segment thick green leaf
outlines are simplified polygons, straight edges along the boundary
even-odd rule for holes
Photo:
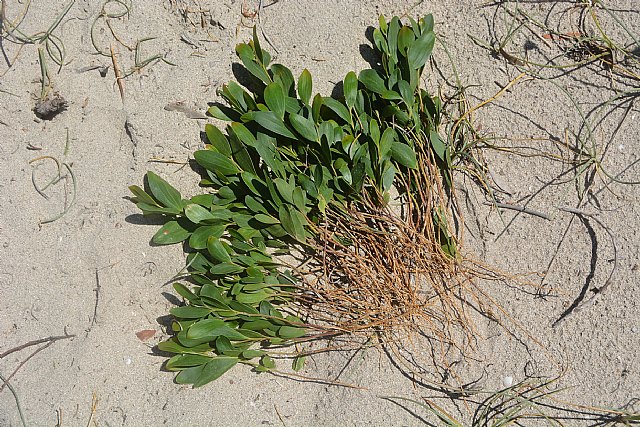
[[[263,65],[256,62],[254,50],[247,44],[242,43],[236,46],[236,52],[246,69],[253,75],[264,83],[268,84],[272,81],[270,76],[266,71]]]
[[[304,138],[310,141],[317,141],[318,138],[317,131],[314,121],[294,113],[289,115],[289,120],[293,128]]]
[[[398,87],[400,94],[406,105],[410,108],[412,107],[415,101],[414,94],[409,83],[403,79],[398,82]]]
[[[237,174],[240,171],[234,162],[222,154],[209,150],[199,150],[194,153],[194,158],[201,166],[210,171],[219,173],[226,176]]]
[[[271,110],[278,115],[280,119],[284,119],[285,107],[285,95],[282,86],[278,82],[275,82],[268,84],[264,91],[264,99],[266,104],[269,108]]]
[[[217,119],[225,121],[236,121],[240,118],[240,113],[233,109],[229,107],[222,105],[212,105],[208,110],[208,114]]]
[[[435,130],[431,130],[430,135],[430,140],[433,150],[436,154],[440,160],[446,162],[446,145],[442,140],[440,136]]]
[[[259,331],[265,329],[272,329],[276,327],[276,326],[269,321],[267,320],[262,319],[258,320],[247,322],[242,325],[242,329],[246,329],[255,331]]]
[[[235,310],[242,313],[255,314],[259,314],[258,310],[255,308],[251,306],[237,302],[238,301],[231,301],[229,305]]]
[[[267,355],[264,355],[260,362],[261,366],[263,366],[268,369],[274,369],[276,366],[276,364],[273,358]]]
[[[278,192],[286,202],[293,204],[293,192],[296,187],[292,185],[287,181],[281,178],[276,178],[272,181],[276,186]]]
[[[221,377],[225,373],[238,363],[238,359],[234,357],[218,356],[209,362],[204,366],[198,379],[193,384],[194,388],[202,386]]]
[[[390,190],[392,186],[394,181],[395,175],[397,171],[394,165],[390,162],[388,162],[388,164],[384,171],[382,175],[382,183],[384,191],[388,191]]]
[[[135,205],[143,212],[143,215],[158,214],[172,215],[176,215],[180,214],[181,210],[173,208],[164,207],[160,207],[156,204],[152,205],[140,202]]]
[[[380,160],[385,160],[389,153],[394,142],[397,138],[396,134],[392,127],[385,128],[385,130],[380,140],[379,147],[379,154]]]
[[[277,134],[290,138],[295,139],[296,137],[286,126],[283,121],[277,114],[271,111],[258,111],[247,113],[241,117],[243,121],[248,121],[252,120],[256,122],[266,129]]]
[[[413,43],[415,39],[415,35],[411,28],[404,25],[400,30],[398,36],[398,49],[400,53],[404,56],[406,56],[407,48]]]
[[[396,64],[398,60],[397,51],[398,35],[401,25],[399,18],[396,16],[394,16],[391,21],[389,25],[387,36],[388,46],[390,55]]]
[[[189,240],[189,246],[194,249],[200,250],[206,248],[208,239],[211,237],[216,238],[220,238],[224,233],[226,225],[222,224],[215,225],[199,226],[192,234]]]
[[[197,319],[206,316],[211,313],[211,309],[208,308],[191,306],[174,307],[170,309],[170,313],[177,318],[188,319]]]
[[[278,335],[283,338],[290,339],[303,337],[306,333],[306,330],[302,328],[295,327],[289,326],[282,326],[278,331]]]
[[[234,346],[228,338],[223,336],[219,336],[215,341],[215,347],[218,352],[221,353],[233,350]]]
[[[306,202],[307,200],[305,191],[300,187],[296,187],[293,192],[293,203],[299,211],[304,212],[306,211]]]
[[[195,224],[199,224],[201,222],[214,219],[214,217],[209,209],[207,209],[197,204],[188,204],[184,209],[185,216],[192,222]]]
[[[312,77],[310,73],[307,69],[304,69],[299,78],[298,83],[298,95],[305,105],[308,105],[311,98],[312,90]]]
[[[306,238],[305,229],[306,221],[303,215],[296,210],[282,204],[279,211],[279,218],[282,226],[289,235],[300,242],[305,244]]]
[[[266,354],[264,350],[257,350],[249,349],[251,350],[246,350],[242,352],[242,357],[246,359],[249,359],[257,357],[261,357],[265,355]]]
[[[259,41],[257,34],[257,28],[255,24],[253,27],[253,35],[252,39],[251,44],[255,52],[257,58],[259,62],[266,66],[268,64],[263,60],[265,59]]]
[[[257,137],[257,140],[255,148],[261,158],[268,167],[273,171],[277,173],[283,173],[283,167],[282,162],[276,160],[276,146],[275,148],[276,139],[270,136],[260,132]]]
[[[369,125],[369,134],[373,142],[377,145],[379,144],[380,138],[380,129],[378,124],[378,120],[372,119]]]
[[[259,201],[254,197],[248,194],[245,198],[245,206],[250,210],[255,213],[264,213],[264,214],[268,213],[263,201]]]
[[[409,17],[410,25],[409,27],[412,29],[412,33],[413,32],[415,37],[419,37],[422,32],[420,27],[419,25],[413,18]]]
[[[346,166],[345,166],[341,168],[340,167],[339,171],[342,178],[350,187],[352,183],[352,181],[351,170]]]
[[[373,40],[375,45],[379,51],[384,53],[389,55],[389,51],[386,39],[384,37],[383,33],[378,29],[374,29],[373,34]]]
[[[167,361],[166,368],[171,371],[180,370],[191,367],[203,365],[209,362],[212,358],[208,356],[197,354],[177,354]]]
[[[384,81],[380,76],[376,70],[370,69],[365,69],[360,72],[359,79],[367,89],[376,93],[381,94],[387,90]]]
[[[235,135],[229,126],[230,132],[230,136],[229,141],[232,149],[233,157],[238,166],[244,171],[249,172],[256,174],[256,168],[254,164],[254,160],[248,151],[246,145],[239,140]]]
[[[303,369],[305,364],[306,358],[305,356],[298,356],[293,360],[292,365],[292,369],[297,372]]]
[[[390,90],[386,90],[381,93],[381,97],[384,99],[391,100],[402,100],[402,98],[400,94],[394,91]]]
[[[430,56],[434,46],[435,40],[435,35],[432,31],[423,33],[420,37],[411,44],[408,50],[407,57],[410,68],[416,70],[424,66]]]
[[[217,151],[226,156],[229,157],[231,156],[231,150],[229,142],[222,132],[216,127],[209,123],[205,125],[205,132],[209,141]]]
[[[201,273],[206,273],[210,269],[212,265],[210,261],[203,255],[199,252],[191,252],[187,257],[187,264],[191,270]],[[199,276],[193,276],[193,280],[197,282]],[[206,240],[202,247],[206,249]]]
[[[193,196],[190,200],[191,202],[199,205],[209,209],[212,205],[213,203],[214,195],[212,194],[198,194],[200,195]]]
[[[386,19],[384,16],[385,15],[380,15],[378,19],[378,23],[380,31],[385,34],[387,33],[388,29]]]
[[[192,347],[186,347],[180,344],[177,340],[178,339],[174,337],[166,341],[158,343],[158,349],[165,352],[172,353],[185,353],[187,352],[202,353],[210,352],[211,348],[207,343],[202,344]]]
[[[423,32],[429,32],[433,31],[434,25],[434,18],[432,14],[428,14],[421,20],[420,21],[420,25]]]
[[[217,238],[213,237],[209,237],[207,244],[207,250],[214,260],[221,262],[230,262],[231,258],[229,254],[225,248],[222,242]]]
[[[233,107],[236,110],[240,112],[246,112],[248,107],[245,98],[246,92],[240,85],[233,81],[226,83],[219,92]]]
[[[221,199],[225,199],[220,202],[216,200],[217,205],[221,203],[225,205],[230,203],[236,200],[237,199],[235,191],[231,189],[232,188],[228,186],[224,186],[219,188],[217,193],[217,197]]]
[[[154,206],[159,206],[155,200],[140,187],[135,185],[131,185],[133,186],[129,186],[129,189],[134,195],[137,199],[137,201],[142,203]]]
[[[184,285],[180,283],[174,283],[173,286],[177,293],[190,302],[197,302],[199,301],[199,297],[195,294],[188,288]]]
[[[206,283],[200,288],[199,296],[203,299],[213,302],[216,307],[228,308],[227,304],[229,301],[228,297],[223,296],[221,288],[211,283]],[[193,277],[198,277],[197,275]]]
[[[393,144],[391,149],[392,153],[392,158],[400,164],[406,167],[414,169],[417,168],[417,162],[416,155],[413,149],[404,143],[397,142]]]
[[[278,224],[279,220],[269,215],[263,214],[257,214],[254,218],[261,223],[266,224]]]
[[[245,268],[236,264],[228,262],[224,262],[226,263],[221,263],[214,266],[210,269],[211,274],[216,275],[226,275],[239,273],[245,270]]]
[[[290,70],[286,67],[280,64],[273,64],[270,69],[273,74],[273,80],[279,83],[283,89],[285,96],[293,96],[295,80]]]
[[[314,123],[318,123],[320,119],[321,108],[323,103],[323,98],[320,94],[316,94],[314,97],[312,105],[312,116]]]
[[[332,98],[328,97],[323,97],[323,104],[333,111],[336,114],[347,123],[351,123],[351,116],[346,106],[340,102]]]
[[[354,193],[359,193],[362,189],[366,175],[366,167],[364,163],[360,162],[355,165],[352,171],[352,182],[351,186]]]
[[[206,364],[185,369],[180,372],[175,379],[178,384],[193,384],[194,388],[202,386],[220,377],[238,363],[238,359],[234,357],[222,356],[217,356]]]
[[[168,183],[150,170],[146,175],[150,189],[154,197],[165,206],[178,210],[182,210],[182,199],[180,193]]]
[[[232,328],[222,319],[203,319],[190,326],[187,332],[187,338],[193,340],[208,339],[212,341],[219,336],[223,336],[231,340],[245,340],[246,338],[244,335]]]
[[[345,98],[346,105],[351,109],[355,105],[358,93],[358,78],[355,73],[351,70],[345,77],[343,84],[343,90]]]
[[[152,239],[153,243],[160,245],[175,244],[183,241],[187,239],[191,234],[191,232],[181,226],[178,221],[170,221],[163,225],[153,237]]]
[[[242,124],[237,122],[231,123],[231,128],[233,132],[240,141],[246,145],[251,147],[255,147],[257,143],[255,136]]]
[[[238,294],[236,298],[238,302],[246,304],[255,304],[261,302],[267,298],[272,294],[264,290],[260,290],[255,292],[247,293],[241,292],[243,293]]]

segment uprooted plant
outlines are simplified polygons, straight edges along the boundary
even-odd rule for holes
[[[324,346],[346,346],[372,337],[387,349],[420,333],[443,356],[452,348],[464,352],[474,332],[464,306],[477,304],[483,296],[471,279],[485,273],[464,261],[452,219],[459,225],[451,182],[451,146],[439,137],[443,103],[420,86],[420,78],[434,46],[433,16],[404,24],[396,16],[388,23],[382,16],[373,36],[380,67],[346,75],[341,99],[312,95],[312,75],[305,69],[296,82],[290,69],[272,62],[269,53],[262,49],[254,29],[253,40],[235,49],[249,75],[248,91],[233,81],[223,86],[220,93],[229,104],[210,107],[210,115],[229,122],[224,133],[209,123],[205,128],[209,144],[193,154],[202,171],[201,185],[211,191],[185,200],[177,190],[151,171],[146,174],[146,191],[136,186],[130,187],[144,215],[160,215],[166,222],[152,239],[157,245],[184,242],[190,286],[176,282],[175,288],[186,304],[172,309],[174,336],[157,347],[174,355],[165,366],[178,373],[175,381],[201,386],[217,378],[238,363],[249,365],[259,372],[276,370],[275,359],[291,357],[294,371],[303,368],[305,355],[320,350],[309,347],[320,340],[346,338]]]

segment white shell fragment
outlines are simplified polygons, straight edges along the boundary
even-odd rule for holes
[[[513,385],[513,381],[514,381],[512,376],[505,376],[504,378],[503,376],[502,382],[504,387],[510,387]]]

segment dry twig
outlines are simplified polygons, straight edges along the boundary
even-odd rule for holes
[[[31,346],[37,345],[49,342],[53,342],[65,339],[73,338],[77,335],[73,334],[67,334],[65,330],[65,335],[59,336],[52,336],[45,338],[40,339],[31,341],[8,350],[0,354],[0,359],[1,359],[15,352],[20,351]]]

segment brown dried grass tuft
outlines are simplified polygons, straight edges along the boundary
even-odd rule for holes
[[[416,144],[419,167],[403,177],[399,185],[405,190],[390,204],[380,203],[379,195],[363,195],[363,201],[346,209],[328,208],[325,222],[316,230],[317,238],[313,246],[313,259],[296,272],[305,279],[304,291],[297,298],[307,323],[318,329],[318,338],[336,337],[339,344],[332,347],[356,348],[356,343],[375,342],[391,355],[406,370],[415,375],[418,367],[411,354],[414,348],[427,349],[435,366],[449,372],[450,361],[472,354],[477,335],[470,309],[488,314],[493,301],[476,286],[477,279],[503,279],[501,274],[464,257],[461,241],[454,234],[454,229],[461,230],[463,226],[462,216],[456,208],[454,190],[446,188],[441,170],[437,166],[427,142],[424,138]],[[445,251],[442,246],[447,237],[455,243],[455,251]]]

